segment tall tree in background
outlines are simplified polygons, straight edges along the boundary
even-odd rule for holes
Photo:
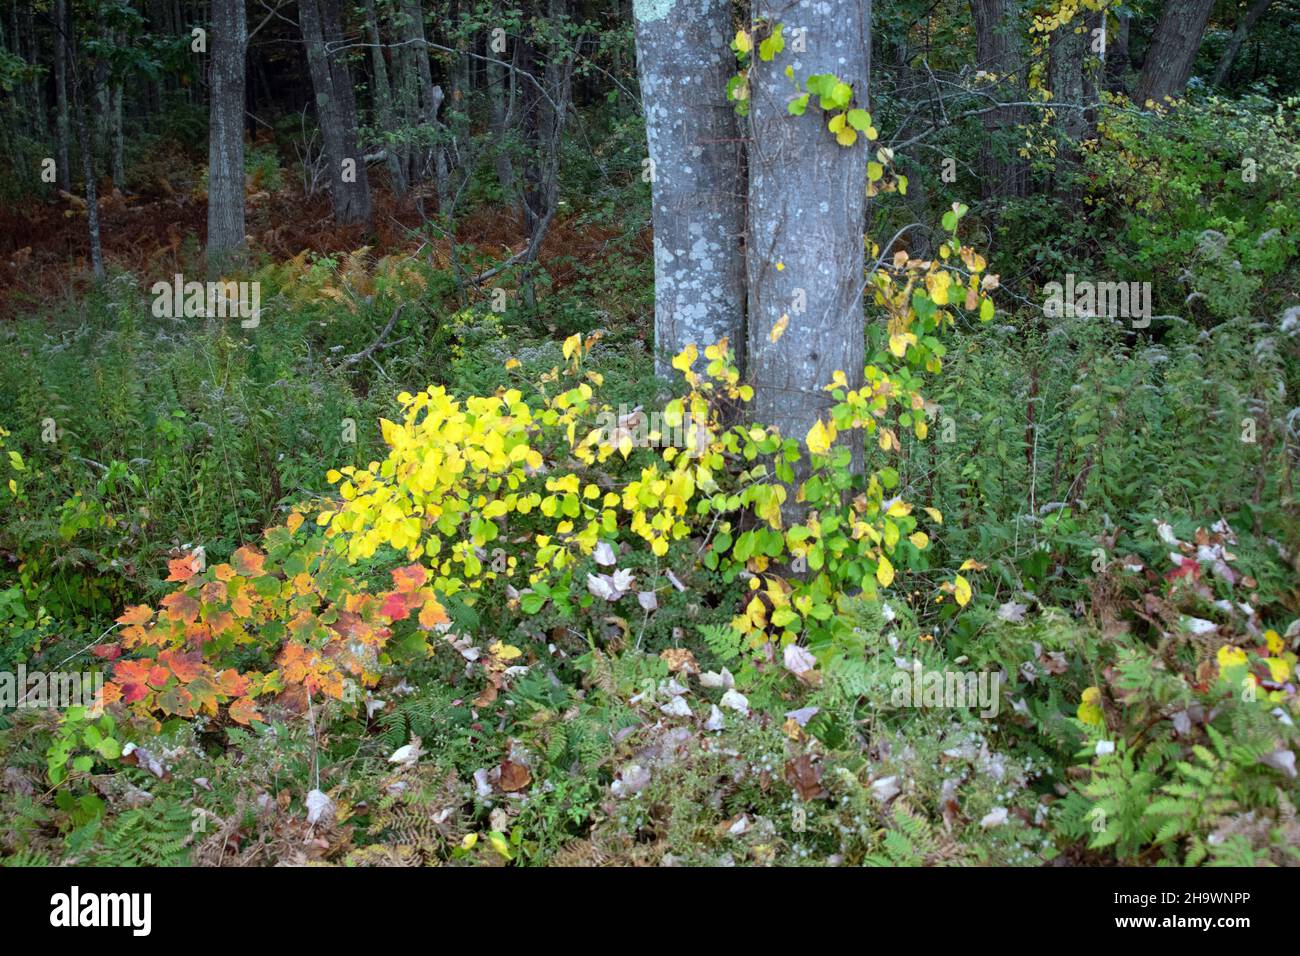
[[[327,177],[335,220],[341,224],[370,222],[372,211],[370,191],[364,158],[358,147],[355,96],[351,74],[339,51],[341,32],[338,0],[299,0],[299,22],[306,51],[327,165]]]
[[[785,52],[767,61],[754,56],[749,78],[750,118],[747,267],[748,291],[748,375],[756,392],[751,407],[755,420],[776,425],[784,436],[802,439],[832,401],[824,388],[836,371],[844,371],[852,388],[860,384],[864,365],[864,223],[868,140],[864,136],[846,148],[827,130],[825,115],[811,105],[801,117],[788,114],[792,83],[784,72],[788,64],[801,83],[814,74],[832,74],[853,88],[853,106],[867,106],[871,18],[871,0],[757,0],[753,12],[755,21],[783,24],[786,36],[802,28],[804,52],[797,52],[788,41]]]
[[[971,0],[970,5],[975,26],[978,68],[998,76],[997,95],[1007,100],[1018,99],[1024,82],[1020,29],[1015,0]],[[1027,169],[1008,142],[1008,135],[1021,120],[1022,109],[1005,105],[981,115],[986,135],[981,144],[981,189],[984,197],[1016,197],[1025,195],[1027,187]]]
[[[245,0],[212,0],[211,61],[208,190],[208,238],[207,251],[210,267],[219,268],[223,259],[243,248],[245,237],[244,164],[243,120],[245,99],[245,68],[247,37]]]
[[[1181,92],[1189,79],[1215,0],[1167,0],[1146,53],[1137,90],[1136,98],[1139,106],[1151,101],[1158,103]]]
[[[375,122],[381,132],[395,130],[396,124],[392,91],[388,73],[380,22],[374,0],[364,0],[363,9],[367,39],[370,46]],[[389,142],[385,148],[385,157],[394,190],[399,196],[406,192],[407,182],[403,159],[394,143]]]
[[[729,78],[735,73],[736,59],[729,46],[733,32],[730,0],[670,0],[654,2],[633,3],[638,64],[650,160],[655,280],[655,346],[660,374],[667,371],[667,360],[691,342],[703,347],[726,337],[743,353],[746,300],[742,245],[745,218],[742,154],[735,112],[723,95]]]
[[[1234,30],[1227,44],[1214,73],[1213,82],[1214,86],[1223,86],[1227,80],[1233,63],[1240,48],[1251,30],[1272,4],[1273,0],[1253,0],[1245,12],[1241,14]]]
[[[55,0],[53,11],[54,23],[53,35],[56,108],[56,155],[58,182],[61,189],[68,192],[71,188],[71,178],[69,140],[70,133],[67,80],[66,47],[62,32],[68,20],[66,13],[67,0]]]

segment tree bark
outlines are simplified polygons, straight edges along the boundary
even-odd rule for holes
[[[996,95],[1009,99],[1019,99],[1024,85],[1017,13],[1013,0],[971,0],[971,8],[976,32],[978,67],[999,77]],[[1027,188],[1027,169],[1010,140],[1015,127],[1021,122],[1022,110],[1016,107],[1004,107],[982,115],[985,136],[981,144],[981,190],[984,198],[1025,196]]]
[[[1131,68],[1131,61],[1129,43],[1130,38],[1131,16],[1121,11],[1116,11],[1112,14],[1115,19],[1115,25],[1108,35],[1106,51],[1104,72],[1107,88],[1117,92],[1128,92],[1128,74]]]
[[[755,56],[749,80],[751,142],[748,163],[749,238],[746,253],[748,288],[747,368],[755,393],[751,408],[754,419],[801,441],[833,402],[824,388],[842,370],[853,388],[860,386],[864,364],[864,219],[868,141],[863,136],[850,148],[838,145],[814,99],[803,116],[787,115],[792,86],[784,71],[789,64],[800,83],[812,74],[831,73],[854,88],[854,106],[867,102],[871,0],[758,0],[754,6],[755,19],[785,23],[786,51],[766,63]],[[793,29],[805,29],[805,53],[792,51]],[[771,335],[780,322],[789,323],[774,343]],[[861,466],[861,445],[854,452],[855,465]]]
[[[88,219],[88,232],[90,259],[93,276],[101,284],[106,277],[102,248],[95,169],[95,137],[89,121],[87,103],[98,101],[98,88],[102,83],[101,68],[97,65],[91,68],[80,59],[80,43],[69,3],[66,10],[65,39],[69,62],[72,66],[75,122],[81,159]]]
[[[57,177],[60,188],[66,191],[71,191],[70,146],[66,51],[64,32],[67,23],[66,8],[67,0],[54,0],[54,65],[56,96],[56,149]]]
[[[335,221],[341,224],[370,223],[372,210],[365,159],[358,148],[354,89],[347,65],[337,53],[331,53],[331,48],[340,41],[340,33],[337,0],[299,0],[300,23],[315,95],[317,113],[328,165],[327,176]]]
[[[368,40],[371,47],[371,55],[373,79],[373,103],[376,128],[383,133],[390,134],[395,130],[392,90],[389,79],[381,31],[374,0],[364,0],[363,6]],[[392,143],[385,143],[386,160],[395,193],[400,196],[405,194],[407,188],[406,177],[401,151]]]
[[[440,128],[438,114],[444,101],[443,89],[433,81],[421,4],[416,0],[403,0],[404,37],[412,48],[418,83],[417,123],[437,139]],[[449,173],[442,144],[437,141],[414,151],[416,168],[412,170],[411,181],[426,179],[428,167],[432,162],[438,195],[440,211],[448,203]]]
[[[1061,198],[1072,199],[1077,194],[1076,168],[1079,154],[1078,143],[1087,136],[1089,125],[1085,110],[1077,108],[1085,103],[1085,61],[1091,54],[1091,35],[1087,18],[1077,18],[1052,32],[1049,48],[1049,80],[1055,112],[1054,126],[1057,138],[1056,161],[1053,165],[1054,192]]]
[[[729,46],[733,33],[730,0],[678,0],[669,3],[633,2],[637,57],[650,160],[655,281],[655,350],[659,374],[667,374],[671,357],[693,342],[701,349],[726,337],[742,359],[745,351],[744,200],[743,156],[735,112],[725,98],[726,82],[736,71],[735,58]]]
[[[207,254],[210,269],[219,271],[225,259],[242,249],[245,241],[244,138],[245,73],[247,26],[244,0],[212,0],[210,103]]]
[[[1215,0],[1167,0],[1144,60],[1137,93],[1138,105],[1145,105],[1149,100],[1158,103],[1181,92],[1188,82]]]
[[[486,63],[486,70],[491,122],[495,147],[494,165],[504,202],[509,206],[517,208],[518,202],[512,158],[509,146],[515,102],[514,73],[504,64],[504,57],[514,54],[503,51],[493,51],[489,45],[488,55],[493,58]],[[494,19],[500,19],[500,4],[494,7]]]
[[[1270,7],[1272,0],[1254,0],[1237,24],[1216,68],[1213,79],[1213,85],[1220,87],[1224,85],[1229,76],[1232,65],[1240,48],[1250,31]]]

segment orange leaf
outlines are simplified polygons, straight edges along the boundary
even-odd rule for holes
[[[243,546],[234,552],[232,557],[235,567],[239,573],[249,577],[257,577],[266,573],[263,568],[265,555],[252,546]]]
[[[262,721],[263,717],[257,710],[254,701],[247,697],[242,697],[230,704],[228,712],[232,720],[243,725],[249,725],[253,720]]]
[[[180,558],[170,559],[168,563],[170,574],[165,580],[171,582],[184,582],[189,580],[195,573],[192,556],[188,555]]]
[[[136,626],[145,624],[153,617],[153,611],[148,605],[137,605],[128,608],[116,619],[118,623],[129,626]]]

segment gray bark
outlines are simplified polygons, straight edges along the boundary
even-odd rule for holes
[[[1014,0],[971,0],[971,8],[976,32],[978,67],[1000,77],[1000,94],[1011,100],[1022,99],[1023,82],[1018,18]],[[1017,197],[1025,195],[1027,187],[1027,167],[1017,155],[1009,136],[1021,120],[1022,111],[1015,107],[1006,107],[981,115],[986,136],[981,144],[981,190],[984,197]],[[1007,82],[1006,76],[1015,73],[1017,78]]]
[[[442,88],[434,83],[427,47],[422,8],[418,0],[403,0],[403,24],[404,38],[411,47],[418,81],[418,109],[416,124],[435,134],[441,131],[437,116],[444,100]],[[432,162],[438,194],[440,211],[447,206],[449,191],[449,172],[441,141],[416,151],[415,169],[411,173],[411,181],[427,179],[428,165]]]
[[[1054,123],[1057,139],[1056,163],[1052,166],[1057,195],[1064,195],[1068,192],[1067,185],[1073,185],[1074,168],[1078,157],[1077,145],[1088,133],[1089,125],[1084,111],[1073,107],[1085,103],[1085,59],[1091,56],[1091,35],[1086,28],[1082,33],[1075,32],[1076,27],[1086,25],[1086,21],[1067,23],[1052,33],[1049,48],[1049,80],[1053,103],[1057,104]]]
[[[702,349],[726,336],[740,355],[744,356],[745,284],[743,261],[744,181],[740,136],[733,108],[725,99],[726,84],[737,68],[729,44],[734,34],[729,0],[634,0],[635,40],[650,159],[652,163],[652,210],[655,275],[655,348],[660,375],[669,372],[668,360],[691,342]]]
[[[316,107],[328,168],[327,175],[335,221],[341,224],[370,222],[371,200],[364,158],[358,147],[354,91],[349,70],[339,55],[331,53],[328,47],[338,45],[341,33],[336,0],[299,0],[300,23],[315,95]],[[352,160],[354,178],[345,178],[344,160]]]
[[[1237,24],[1216,68],[1213,80],[1214,86],[1223,86],[1229,75],[1234,60],[1249,32],[1270,7],[1272,0],[1253,0],[1250,6]]]
[[[1148,101],[1159,103],[1166,97],[1173,97],[1182,91],[1189,79],[1215,0],[1168,0],[1158,22],[1144,60],[1137,93],[1138,105],[1144,105]]]
[[[867,161],[871,147],[864,136],[848,148],[840,146],[826,128],[827,118],[812,101],[803,117],[787,115],[792,85],[783,72],[788,64],[801,82],[812,74],[831,73],[854,88],[855,106],[867,103],[870,0],[759,0],[754,7],[755,17],[784,23],[787,39],[797,27],[806,30],[806,53],[793,52],[788,38],[785,51],[766,64],[756,56],[750,73],[749,236],[746,254],[748,285],[748,373],[756,393],[751,408],[754,419],[801,441],[833,401],[824,389],[837,370],[844,372],[852,388],[861,384],[864,364],[864,222]],[[770,339],[771,331],[787,315],[788,327],[774,344]],[[860,445],[855,452],[855,463],[861,465]]]
[[[514,106],[513,71],[498,60],[510,55],[508,51],[500,54],[488,52],[495,58],[486,64],[486,71],[491,114],[491,123],[496,149],[494,165],[498,181],[501,187],[504,200],[507,204],[517,207],[518,203],[512,158],[509,144]]]
[[[382,133],[393,133],[395,126],[392,92],[385,58],[381,31],[374,0],[364,0],[365,23],[371,50],[373,81],[373,97],[375,125]],[[403,158],[396,147],[388,143],[385,148],[386,160],[394,190],[400,196],[406,192],[407,186]]]
[[[243,248],[245,240],[244,147],[245,64],[247,41],[247,26],[244,0],[212,0],[210,104],[207,253],[210,267],[219,270],[223,259]]]
[[[65,191],[71,191],[71,179],[69,139],[69,121],[66,52],[63,32],[66,21],[66,0],[55,0],[54,11],[55,30],[54,35],[54,63],[56,95],[56,156],[58,185]]]

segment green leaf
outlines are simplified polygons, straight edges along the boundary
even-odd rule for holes
[[[771,35],[762,41],[759,48],[759,59],[765,62],[770,62],[775,55],[783,51],[784,47],[784,42],[782,34],[783,24],[778,24]]]
[[[809,99],[809,94],[805,93],[791,101],[788,105],[788,112],[790,115],[801,116],[805,113]]]
[[[865,132],[871,126],[872,120],[870,114],[866,111],[859,108],[848,110],[847,117],[848,123],[855,129],[861,132]]]

